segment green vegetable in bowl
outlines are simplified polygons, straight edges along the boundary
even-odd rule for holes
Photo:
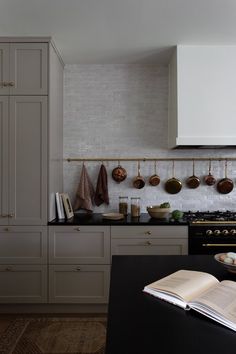
[[[170,208],[170,203],[169,202],[165,202],[161,204],[160,207],[161,208]]]
[[[171,215],[172,219],[176,220],[176,221],[180,220],[183,216],[183,212],[179,210],[174,210]]]

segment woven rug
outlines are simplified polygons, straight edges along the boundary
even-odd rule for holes
[[[106,318],[105,317],[44,317],[30,318],[0,319],[0,354],[104,354],[105,349],[106,329]]]

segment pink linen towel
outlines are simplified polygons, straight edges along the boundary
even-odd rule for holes
[[[93,186],[87,171],[85,164],[83,164],[80,179],[79,185],[77,191],[75,200],[74,207],[75,210],[79,209],[83,209],[87,211],[88,212],[92,212],[93,210],[94,194],[95,194]]]
[[[95,195],[95,199],[94,197],[95,203],[98,206],[105,202],[108,206],[109,202],[108,190],[107,177],[107,172],[105,167],[104,164],[102,164],[100,169],[98,177],[96,190]]]

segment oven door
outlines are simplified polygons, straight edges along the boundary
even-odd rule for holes
[[[220,235],[206,235],[207,228],[193,227],[189,226],[189,254],[213,254],[229,252],[236,252],[236,235],[223,235],[222,232],[223,229],[220,229]],[[216,227],[211,227],[213,233]],[[219,230],[219,227],[216,228]]]

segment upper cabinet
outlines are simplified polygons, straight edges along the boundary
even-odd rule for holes
[[[47,73],[48,51],[48,43],[0,43],[0,95],[47,95],[48,90],[47,87],[48,77]]]
[[[236,46],[195,46],[181,45],[176,48],[169,66],[169,114],[168,142],[169,148],[190,146],[195,147],[211,147],[236,146],[236,92],[235,88],[236,68]]]

